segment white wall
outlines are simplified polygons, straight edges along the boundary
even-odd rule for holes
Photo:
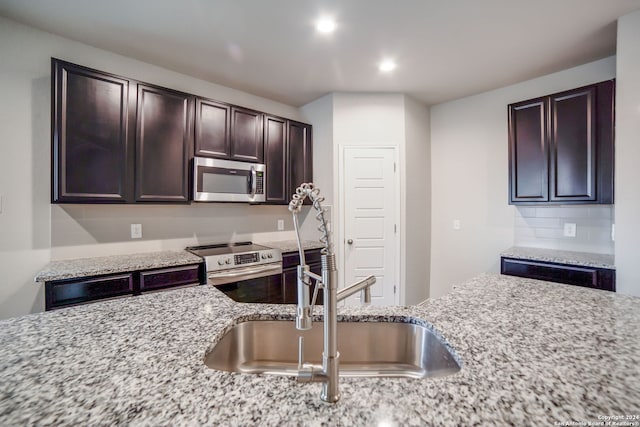
[[[335,225],[335,212],[333,208],[334,196],[333,180],[336,168],[333,162],[334,155],[333,134],[333,94],[329,94],[301,107],[301,113],[305,120],[313,124],[313,164],[314,184],[320,191],[325,200],[323,204],[328,210],[326,217],[332,229]],[[301,238],[309,240],[318,240],[320,235],[317,229],[319,224],[314,215],[307,216],[301,227]],[[304,209],[301,213],[301,218],[305,213]]]
[[[407,305],[419,303],[429,297],[430,253],[431,196],[430,125],[429,109],[425,106],[406,96],[404,109],[405,117],[405,132],[406,136],[405,161],[405,217],[403,223],[402,232],[405,237],[406,247],[403,263],[406,267],[406,285],[404,301]]]
[[[326,205],[331,206],[336,256],[339,261],[339,281],[344,282],[342,258],[340,206],[339,194],[340,152],[345,146],[378,146],[395,147],[398,151],[401,182],[400,261],[400,281],[406,283],[404,291],[400,296],[400,303],[412,304],[424,300],[428,295],[428,222],[429,166],[427,161],[429,150],[429,119],[427,107],[401,94],[355,93],[334,93],[308,104],[301,109],[306,118],[314,124],[314,177],[316,185],[322,189]],[[318,236],[316,220],[309,214],[303,226],[305,236]],[[427,174],[425,181],[408,183],[405,178],[417,173]],[[405,189],[411,189],[416,195],[410,200],[405,199]],[[412,256],[405,256],[410,249]]]
[[[33,282],[34,275],[52,259],[182,248],[188,244],[246,239],[263,240],[292,237],[290,215],[285,207],[208,204],[195,204],[191,206],[110,206],[50,205],[50,57],[55,57],[86,66],[294,119],[303,119],[298,109],[246,93],[193,78],[37,30],[0,17],[0,145],[0,194],[2,198],[2,210],[0,214],[0,319],[43,310],[43,286]],[[132,242],[128,236],[130,223],[142,223],[144,239]],[[276,233],[276,220],[280,218],[285,219],[286,229],[284,233]]]
[[[615,212],[616,238],[615,243],[617,292],[640,296],[640,125],[640,10],[621,17],[618,21],[616,103],[616,139]]]
[[[573,251],[612,254],[614,253],[614,243],[612,239],[613,205],[564,205],[562,206],[516,206],[515,213],[514,245],[520,246]],[[564,223],[572,223],[576,225],[576,234],[573,238],[564,236]]]
[[[431,266],[430,297],[437,297],[447,293],[453,284],[457,284],[482,272],[499,272],[499,253],[514,244],[514,208],[508,204],[507,104],[557,92],[609,79],[615,78],[615,57],[609,57],[601,60],[496,90],[431,107],[431,161],[432,175]],[[461,221],[461,230],[453,230],[452,223],[455,218]]]

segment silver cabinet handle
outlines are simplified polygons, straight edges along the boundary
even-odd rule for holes
[[[351,245],[352,243],[353,245],[353,240],[352,239],[348,239],[347,242],[347,244]]]

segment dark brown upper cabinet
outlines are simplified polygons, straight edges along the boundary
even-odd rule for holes
[[[230,152],[231,107],[229,105],[198,97],[196,101],[195,138],[195,155],[204,157],[229,158]]]
[[[284,204],[291,195],[286,193],[288,192],[286,175],[287,171],[287,152],[286,148],[287,136],[287,120],[282,118],[271,116],[265,116],[264,123],[264,144],[266,172],[266,203]]]
[[[133,200],[133,136],[129,126],[135,119],[135,101],[132,108],[129,102],[130,81],[120,77],[57,60],[52,58],[52,194],[51,199],[53,203],[125,203]]]
[[[313,181],[312,142],[312,129],[311,125],[289,120],[288,122],[287,163],[287,183],[288,189],[287,198],[289,199],[299,185],[303,183],[308,183]]]
[[[193,120],[194,96],[112,75],[52,58],[52,203],[80,203],[189,202],[189,164],[193,142]]]
[[[265,116],[265,163],[267,167],[267,177],[266,202],[274,204],[288,204],[296,188],[304,182],[312,182],[313,178],[312,163],[312,148],[311,125],[272,116]]]
[[[262,163],[264,159],[263,134],[263,113],[241,107],[231,106],[231,135],[230,153],[229,158],[234,160],[254,162]]]
[[[200,156],[260,163],[264,162],[263,129],[263,113],[256,111],[203,98],[196,98],[195,135],[195,155]]]
[[[193,142],[193,120],[194,96],[159,87],[138,83],[137,93],[136,152],[135,175],[136,202],[189,202],[189,164]]]
[[[596,84],[509,105],[509,200],[509,204],[613,204],[614,122],[614,95],[615,81],[611,80]]]

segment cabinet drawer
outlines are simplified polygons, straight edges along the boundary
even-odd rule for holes
[[[115,297],[133,293],[133,274],[128,273],[126,274],[116,275],[105,277],[88,278],[51,282],[47,282],[45,286],[46,300],[46,310],[95,300]]]
[[[199,264],[179,267],[155,270],[143,271],[140,274],[140,291],[142,292],[191,284],[199,284]]]
[[[526,260],[502,258],[501,263],[501,274],[542,280],[606,290],[615,291],[615,273],[613,270],[582,266],[578,266],[562,264],[557,264]]]
[[[283,296],[283,303],[292,304],[297,304],[297,267],[292,267],[287,269],[283,270],[282,278]],[[322,275],[322,268],[321,264],[316,262],[317,263],[308,263],[310,271],[318,275]],[[323,290],[319,289],[316,301],[316,305],[323,305]],[[313,298],[313,293],[315,289],[315,281],[312,280],[313,285],[310,291],[310,298]]]
[[[298,266],[300,261],[298,251],[283,254],[283,269]],[[321,249],[310,249],[304,251],[305,255],[305,261],[307,265],[321,262]]]

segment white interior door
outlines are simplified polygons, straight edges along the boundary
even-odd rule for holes
[[[344,240],[343,245],[345,286],[373,274],[377,280],[372,289],[372,305],[391,305],[398,304],[397,283],[398,268],[397,251],[398,246],[397,213],[398,199],[395,171],[395,148],[365,148],[345,147],[343,159],[343,174]],[[346,304],[360,304],[361,292],[348,299]]]

